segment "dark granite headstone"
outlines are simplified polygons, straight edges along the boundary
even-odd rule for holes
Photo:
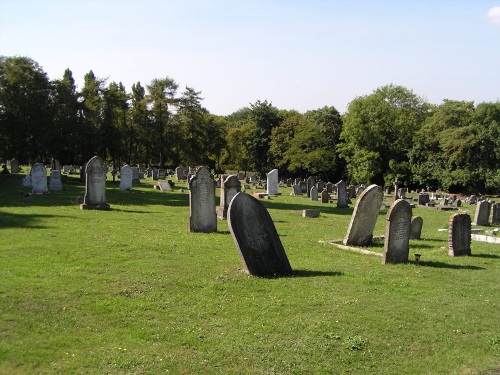
[[[217,231],[217,217],[215,209],[215,187],[216,183],[207,167],[203,166],[197,169],[195,174],[189,181],[189,193],[190,213],[189,228],[191,232],[201,232],[208,233]]]
[[[287,275],[292,274],[292,269],[285,252],[271,217],[263,204],[253,197],[244,193],[239,192],[232,200],[229,206],[228,213],[228,223],[230,232],[243,262],[245,268],[249,274],[256,276],[261,276],[266,277],[278,275]]]
[[[404,263],[408,261],[409,249],[410,226],[412,214],[412,209],[410,205],[406,200],[398,199],[391,206],[387,214],[387,220],[384,246],[383,263]]]
[[[449,256],[456,256],[471,255],[471,219],[469,215],[465,213],[451,215],[449,223],[449,237],[448,241],[449,249]]]
[[[411,218],[410,233],[410,239],[414,239],[419,240],[421,237],[421,233],[423,225],[423,219],[419,216],[414,216]]]

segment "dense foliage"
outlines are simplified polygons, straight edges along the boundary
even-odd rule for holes
[[[481,103],[476,106],[471,102],[444,100],[440,106],[432,105],[405,87],[390,85],[378,88],[372,94],[355,98],[343,116],[332,106],[301,113],[277,109],[271,102],[258,100],[228,116],[215,116],[203,107],[201,93],[188,86],[179,94],[179,85],[170,77],[154,79],[144,87],[139,81],[128,92],[122,84],[99,78],[90,70],[84,77],[84,86],[78,91],[70,69],[65,70],[62,79],[51,81],[38,63],[27,57],[0,57],[0,156],[6,159],[17,158],[21,163],[44,162],[56,159],[65,164],[82,164],[97,154],[116,166],[124,163],[175,168],[180,165],[207,165],[218,173],[227,170],[252,171],[264,176],[271,169],[278,168],[281,177],[306,177],[313,175],[321,179],[335,182],[343,178],[353,183],[391,184],[396,178],[406,186],[480,193],[500,193],[500,103]]]

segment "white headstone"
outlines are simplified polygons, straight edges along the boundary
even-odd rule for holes
[[[133,176],[133,172],[132,168],[128,165],[124,165],[121,169],[120,174],[120,190],[128,190],[132,189]]]
[[[32,194],[44,194],[48,192],[47,178],[46,169],[43,163],[36,163],[33,167],[31,171],[32,185]]]
[[[270,195],[279,195],[278,188],[279,181],[278,176],[278,171],[277,169],[273,169],[273,170],[267,173],[267,194]]]

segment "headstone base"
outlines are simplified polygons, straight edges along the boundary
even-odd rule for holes
[[[106,203],[96,204],[86,204],[84,203],[80,205],[80,208],[84,210],[108,210],[110,209],[110,205]]]

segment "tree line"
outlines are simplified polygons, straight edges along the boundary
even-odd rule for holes
[[[96,154],[114,165],[135,164],[164,167],[205,165],[219,173],[226,170],[252,171],[264,176],[270,169],[278,168],[281,177],[307,177],[312,175],[324,180],[335,182],[341,179],[357,184],[391,185],[396,178],[406,186],[453,192],[500,193],[500,102],[476,104],[468,101],[445,100],[439,105],[433,105],[404,87],[390,84],[376,89],[371,94],[354,98],[342,116],[333,105],[305,112],[278,109],[266,100],[253,103],[227,116],[216,116],[203,107],[201,93],[188,85],[180,91],[178,83],[169,77],[154,79],[144,86],[139,82],[133,84],[129,93],[122,84],[99,78],[91,71],[84,75],[83,88],[77,89],[71,70],[67,68],[61,79],[50,80],[38,63],[27,57],[2,57],[0,63],[0,156],[6,159],[17,158],[21,163],[45,162],[56,159],[65,164],[82,165]]]

